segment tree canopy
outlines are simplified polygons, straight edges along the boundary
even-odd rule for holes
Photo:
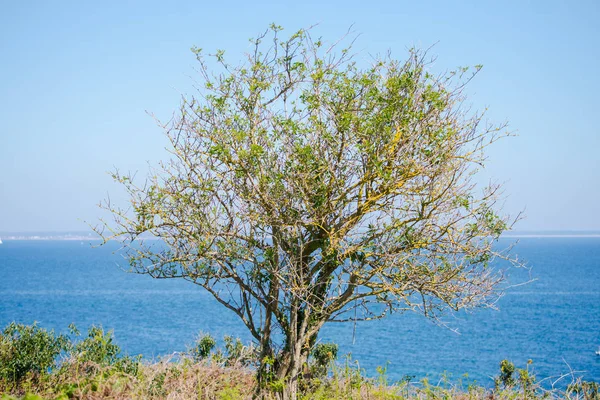
[[[195,96],[185,96],[178,112],[171,121],[162,125],[170,141],[171,157],[140,183],[127,174],[114,173],[130,194],[130,209],[104,204],[115,217],[102,233],[106,240],[117,238],[129,246],[129,261],[134,271],[158,278],[181,278],[201,286],[242,319],[261,350],[259,374],[269,370],[274,378],[286,382],[286,397],[294,398],[300,371],[324,323],[376,319],[393,312],[412,310],[437,319],[444,311],[490,306],[497,298],[503,273],[489,266],[494,257],[507,257],[493,248],[494,241],[509,227],[509,219],[498,214],[498,186],[479,187],[472,176],[484,165],[486,147],[507,133],[504,125],[487,125],[482,115],[465,107],[464,87],[481,67],[463,68],[441,74],[431,72],[431,58],[426,51],[411,50],[404,62],[388,56],[359,61],[350,46],[327,45],[304,29],[281,39],[281,28],[274,26],[252,42],[252,49],[239,65],[230,64],[221,50],[206,59],[201,49],[193,49],[199,63],[199,86]],[[161,242],[138,240],[148,235]]]

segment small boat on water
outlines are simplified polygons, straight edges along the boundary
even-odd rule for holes
[[[595,354],[598,356],[600,356],[600,345],[597,351],[595,351]]]
[[[0,244],[2,244],[2,240],[0,238]]]

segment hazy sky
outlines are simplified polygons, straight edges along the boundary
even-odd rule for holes
[[[249,48],[248,40],[276,21],[289,32],[319,23],[314,33],[332,41],[344,34],[351,24],[360,36],[355,46],[365,57],[390,49],[395,57],[403,59],[409,46],[428,47],[435,43],[436,69],[481,64],[485,67],[469,90],[474,108],[490,107],[489,118],[497,123],[507,120],[519,136],[500,143],[490,152],[486,175],[505,183],[506,211],[514,213],[524,209],[528,217],[516,227],[521,230],[567,229],[600,229],[600,78],[598,72],[600,48],[600,2],[596,1],[381,1],[368,6],[366,1],[210,1],[0,1],[0,231],[65,230],[86,230],[85,221],[95,222],[100,214],[96,204],[109,193],[114,201],[125,204],[126,198],[105,172],[117,167],[123,170],[144,170],[147,163],[166,158],[162,133],[145,111],[154,112],[159,118],[168,118],[179,105],[181,94],[192,93],[195,59],[189,48],[195,45],[210,51],[221,47],[236,60]]]

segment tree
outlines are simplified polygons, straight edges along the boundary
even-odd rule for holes
[[[128,246],[132,270],[158,278],[183,278],[204,288],[242,320],[260,347],[259,382],[270,376],[285,383],[284,398],[296,398],[298,378],[320,331],[326,322],[379,319],[392,312],[413,310],[435,319],[445,311],[490,306],[498,296],[503,274],[488,265],[496,257],[508,258],[491,246],[508,226],[508,219],[495,213],[499,186],[480,188],[473,182],[473,174],[484,164],[486,147],[507,133],[504,126],[484,125],[483,114],[465,110],[463,89],[480,67],[435,75],[429,71],[431,60],[425,51],[411,50],[405,63],[387,56],[373,60],[372,64],[362,68],[348,48],[328,47],[304,30],[280,40],[281,27],[273,26],[253,42],[253,50],[239,67],[228,63],[222,50],[215,53],[217,72],[212,72],[200,49],[192,49],[198,58],[201,85],[196,96],[184,98],[178,114],[163,127],[170,141],[172,158],[153,171],[142,185],[129,176],[116,172],[113,177],[125,186],[131,198],[130,210],[104,203],[116,220],[102,225],[104,241],[118,238]],[[162,245],[137,239],[149,236],[161,239]]]

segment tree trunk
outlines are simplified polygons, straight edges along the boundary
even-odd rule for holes
[[[296,380],[285,385],[283,392],[282,400],[295,400],[297,399],[297,395],[298,383]]]
[[[302,347],[302,342],[298,341],[294,343],[289,343],[288,349],[280,355],[275,375],[278,380],[284,383],[283,390],[279,398],[283,400],[296,400],[298,395],[298,389],[300,376],[303,366],[307,360],[307,354],[304,354]]]
[[[305,361],[303,356],[299,352],[295,355],[299,357],[292,357],[288,366],[286,375],[281,378],[284,382],[284,386],[282,396],[282,400],[296,400],[298,395],[298,390],[300,374],[303,365]]]

